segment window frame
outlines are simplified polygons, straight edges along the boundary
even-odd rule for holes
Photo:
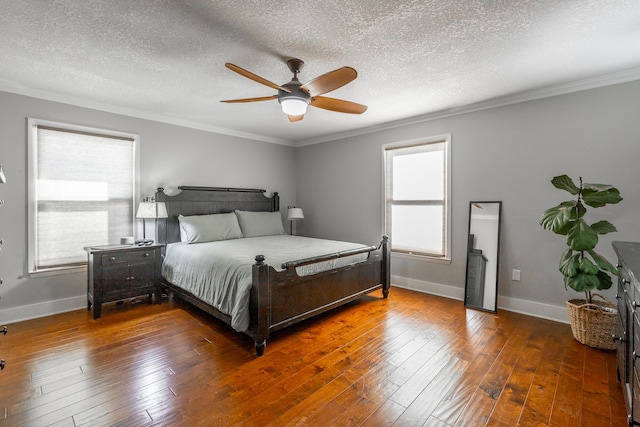
[[[383,227],[384,233],[390,237],[392,244],[391,252],[395,256],[405,257],[411,259],[419,259],[434,262],[451,263],[451,254],[452,192],[452,183],[451,134],[440,135],[401,141],[385,144],[382,147],[383,179]],[[444,198],[443,202],[444,212],[443,242],[444,254],[440,255],[418,252],[410,252],[393,249],[393,237],[391,234],[391,221],[389,217],[390,207],[387,192],[388,172],[387,161],[387,151],[428,145],[442,143],[444,144]]]
[[[136,200],[139,193],[139,149],[140,135],[131,133],[113,130],[46,120],[35,118],[27,118],[27,158],[28,162],[27,175],[27,241],[28,259],[27,272],[31,277],[48,276],[86,272],[88,262],[64,266],[41,268],[36,268],[37,244],[37,200],[36,183],[38,171],[38,127],[46,127],[55,128],[65,131],[131,139],[133,144],[132,197],[132,209],[131,222],[134,233],[137,229],[135,221]]]

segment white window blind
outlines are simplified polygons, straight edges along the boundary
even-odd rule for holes
[[[30,191],[30,215],[30,262],[32,271],[71,267],[87,264],[87,255],[83,247],[118,242],[121,236],[133,236],[135,137],[92,129],[36,124],[32,126],[30,140]]]
[[[385,231],[391,238],[391,250],[397,252],[441,258],[448,258],[449,249],[449,171],[448,138],[433,141],[385,147]]]

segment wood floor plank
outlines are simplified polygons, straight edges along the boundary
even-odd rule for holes
[[[544,356],[541,360],[533,379],[526,401],[521,413],[519,422],[523,425],[529,425],[533,426],[546,425],[549,423],[550,415],[556,391],[563,350],[562,342],[571,338],[567,335],[561,336],[551,332],[547,337],[543,351]]]
[[[265,366],[267,359],[259,359],[250,371],[245,369],[234,374],[233,378],[220,380],[229,383],[237,392],[223,401],[219,402],[218,406],[226,410],[231,410],[241,401],[263,401],[272,402],[291,392],[344,357],[364,343],[371,343],[371,339],[377,337],[383,337],[383,331],[388,325],[377,325],[373,323],[362,323],[360,327],[345,328],[344,335],[334,339],[330,339],[323,345],[308,354],[301,354],[295,359],[278,357],[275,365]],[[397,336],[393,333],[386,333],[383,338],[393,339]],[[247,382],[248,377],[252,382]]]
[[[340,425],[359,424],[371,413],[371,409],[365,410],[365,408],[377,408],[382,402],[381,396],[387,399],[397,387],[386,380],[387,375],[397,368],[386,360],[389,355],[381,348],[362,361],[370,366],[366,370],[356,369],[346,375],[350,384],[329,401],[326,396],[318,396],[318,404],[307,412],[306,421],[309,425],[325,425],[336,424]]]
[[[363,358],[368,365],[366,358],[373,347],[357,347],[345,354],[336,362],[288,393],[280,396],[277,400],[268,402],[271,411],[278,415],[277,424],[283,425],[292,420],[299,414],[304,414],[313,409],[317,403],[318,399],[324,402],[332,399],[351,384],[345,373],[349,374],[352,370],[357,370]],[[265,417],[257,413],[250,420],[257,422]]]
[[[424,424],[421,425],[424,427],[450,427],[450,425],[443,421],[435,417],[432,416],[428,418]]]
[[[573,341],[569,341],[565,347],[560,367],[558,383],[549,424],[551,426],[580,426],[582,422],[583,388],[584,362],[588,348]]]
[[[309,425],[329,425],[342,413],[343,408],[339,403],[338,397],[350,392],[355,392],[355,395],[360,396],[363,394],[361,389],[357,385],[365,374],[371,370],[387,356],[383,350],[369,355],[360,362],[350,368],[345,370],[336,378],[314,393],[298,405],[294,406],[275,420],[275,424],[288,425],[298,425],[301,423],[305,423]]]
[[[392,426],[407,408],[391,400],[388,400],[382,405],[362,423],[362,426],[367,427]]]
[[[468,363],[467,361],[455,358],[449,358],[447,363],[410,404],[398,419],[395,424],[402,426],[409,426],[422,425],[424,421],[430,417],[447,392],[459,379],[465,370]]]
[[[456,421],[455,425],[463,426],[472,425],[483,425],[488,422],[497,401],[500,396],[507,381],[513,370],[521,352],[526,343],[526,331],[520,329],[516,329],[510,335],[498,356],[483,379],[481,380],[464,410]]]
[[[491,331],[491,337],[485,342],[483,347],[477,349],[477,354],[459,381],[450,391],[445,397],[442,402],[434,412],[433,416],[451,425],[453,425],[471,399],[479,384],[485,376],[495,361],[507,341],[508,337],[503,329],[497,328]]]
[[[333,420],[333,424],[342,426],[351,425],[360,425],[375,411],[384,404],[397,389],[398,385],[385,379],[380,382],[375,379],[370,379],[370,385],[363,386],[364,390],[361,397],[347,408],[338,416]]]
[[[140,423],[147,423],[152,420],[147,412],[147,409],[169,400],[175,396],[171,390],[165,387],[160,386],[158,387],[150,387],[135,394],[133,399],[127,395],[117,395],[114,399],[101,401],[98,405],[72,416],[77,427],[96,425],[102,423],[114,424],[124,422],[128,422],[132,419],[139,420]]]
[[[237,425],[256,426],[383,425],[466,426],[544,426],[577,425],[619,426],[626,422],[620,384],[616,380],[615,353],[585,347],[573,339],[569,326],[505,311],[495,314],[465,309],[461,302],[393,287],[389,299],[382,299],[380,292],[271,335],[264,356],[256,358],[251,340],[196,308],[179,301],[165,301],[159,305],[135,304],[106,304],[101,319],[93,320],[90,312],[82,310],[11,324],[1,343],[7,366],[0,374],[0,408],[6,408],[6,419],[0,418],[0,425],[15,426],[219,426]]]
[[[438,376],[445,367],[452,359],[451,355],[445,351],[440,351],[426,361],[415,373],[415,374],[406,381],[391,398],[397,403],[405,407],[407,407],[422,393],[426,386],[430,384],[433,379]]]
[[[83,371],[79,376],[73,376],[73,381],[67,382],[65,378],[55,382],[63,385],[56,387],[52,387],[43,394],[42,398],[29,401],[28,405],[11,407],[12,412],[25,412],[39,406],[56,406],[62,397],[66,397],[67,402],[69,396],[86,394],[86,390],[98,390],[108,386],[113,382],[121,382],[123,377],[138,381],[140,385],[143,377],[164,377],[174,373],[166,368],[167,360],[158,360],[153,357],[148,356],[141,360],[113,357],[103,362],[99,368]],[[196,355],[186,351],[176,352],[176,361],[182,358],[197,359]],[[166,350],[175,350],[177,346],[173,345]],[[153,354],[157,355],[158,351]]]
[[[497,401],[493,411],[490,417],[490,421],[497,421],[506,425],[516,425],[520,419],[522,411],[534,378],[535,373],[543,357],[543,349],[545,341],[549,331],[545,328],[537,328],[532,330],[527,339],[526,345],[522,348],[514,369]]]

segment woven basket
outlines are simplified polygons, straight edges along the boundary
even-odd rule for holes
[[[593,297],[599,297],[604,301],[595,301],[592,299],[592,303],[586,303],[586,299],[574,299],[566,301],[572,331],[574,338],[583,344],[600,349],[611,350],[615,349],[615,343],[612,336],[615,332],[617,317],[617,311],[615,305],[599,294],[592,294]]]

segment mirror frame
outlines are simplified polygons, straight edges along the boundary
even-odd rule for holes
[[[497,313],[498,286],[499,278],[500,237],[501,233],[501,219],[502,201],[471,201],[469,204],[469,215],[467,239],[467,256],[466,263],[464,303],[465,307],[489,312],[493,313]],[[482,254],[482,249],[486,247],[487,243],[482,243],[478,246],[476,241],[472,241],[472,216],[474,207],[483,204],[497,204],[497,225],[495,245],[495,254],[487,254],[494,257],[495,261],[495,292],[493,296],[493,309],[485,304],[486,297],[484,292],[485,286],[485,280],[487,276],[491,271],[487,269],[482,282],[483,290],[483,305],[467,303],[470,297],[470,286],[469,273],[473,271],[470,267],[474,259],[477,259],[477,255],[481,255],[486,263],[487,257]],[[481,252],[472,252],[471,249],[476,249]],[[472,254],[476,256],[473,257],[469,256]],[[488,242],[490,247],[492,242]]]

